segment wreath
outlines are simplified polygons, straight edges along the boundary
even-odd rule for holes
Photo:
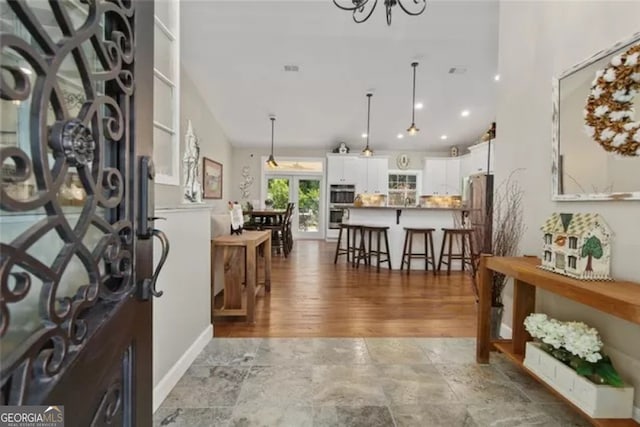
[[[597,71],[585,109],[585,129],[589,136],[593,138],[607,151],[626,156],[640,156],[640,121],[633,121],[634,111],[632,102],[640,91],[640,44],[636,44],[623,53],[613,57],[609,66],[602,70]]]

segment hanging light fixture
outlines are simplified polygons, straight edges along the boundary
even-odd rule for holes
[[[372,156],[373,152],[373,150],[371,150],[369,146],[370,130],[370,110],[372,93],[367,93],[368,102],[367,115],[367,123],[366,142],[366,146],[363,150],[362,153],[363,155],[368,157]]]
[[[266,163],[270,168],[274,168],[279,166],[278,165],[274,158],[274,125],[276,118],[275,116],[270,116],[271,124],[271,152],[268,159]]]
[[[335,5],[341,9],[353,12],[353,20],[357,23],[365,22],[372,14],[377,4],[378,0],[333,0]],[[409,15],[414,16],[422,14],[426,7],[426,0],[383,0],[386,11],[386,16],[387,24],[391,26],[392,9],[394,5],[399,5],[402,10]],[[404,4],[407,3],[412,6]]]
[[[418,62],[414,62],[410,65],[413,67],[413,86],[412,109],[412,121],[411,125],[407,130],[407,131],[410,135],[414,135],[420,130],[416,127],[415,122],[415,102],[416,80],[416,69],[418,65]]]

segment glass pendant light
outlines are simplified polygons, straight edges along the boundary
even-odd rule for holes
[[[270,168],[274,168],[278,167],[278,165],[274,158],[274,125],[276,118],[275,116],[270,116],[271,124],[271,152],[268,159],[266,163]]]
[[[410,65],[413,67],[413,86],[412,109],[412,121],[411,125],[407,130],[408,134],[412,136],[416,134],[419,130],[416,126],[415,123],[415,102],[416,80],[416,69],[418,65],[418,62],[414,62]]]
[[[368,103],[367,118],[366,147],[362,150],[362,154],[365,156],[369,157],[373,155],[373,150],[371,150],[369,146],[370,130],[370,110],[372,93],[367,93]]]

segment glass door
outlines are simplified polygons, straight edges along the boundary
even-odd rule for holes
[[[293,202],[295,206],[292,218],[292,231],[295,238],[322,238],[323,222],[321,204],[323,199],[322,194],[322,177],[317,175],[302,176],[298,175],[268,175],[266,180],[265,207],[276,209],[286,209],[288,203]]]

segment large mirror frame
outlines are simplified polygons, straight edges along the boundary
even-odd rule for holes
[[[587,59],[575,65],[561,74],[559,77],[552,79],[552,98],[553,102],[552,119],[552,200],[557,201],[600,201],[623,200],[640,200],[640,184],[637,190],[621,192],[578,193],[568,194],[561,192],[561,187],[563,187],[563,156],[560,149],[561,145],[560,136],[560,82],[564,79],[576,72],[615,53],[640,41],[640,31],[632,36],[615,44],[609,48],[598,52]],[[640,105],[637,105],[636,120],[640,120],[638,116],[640,113]],[[585,106],[587,101],[587,97],[585,97]],[[640,157],[637,157],[639,161],[640,165]]]

